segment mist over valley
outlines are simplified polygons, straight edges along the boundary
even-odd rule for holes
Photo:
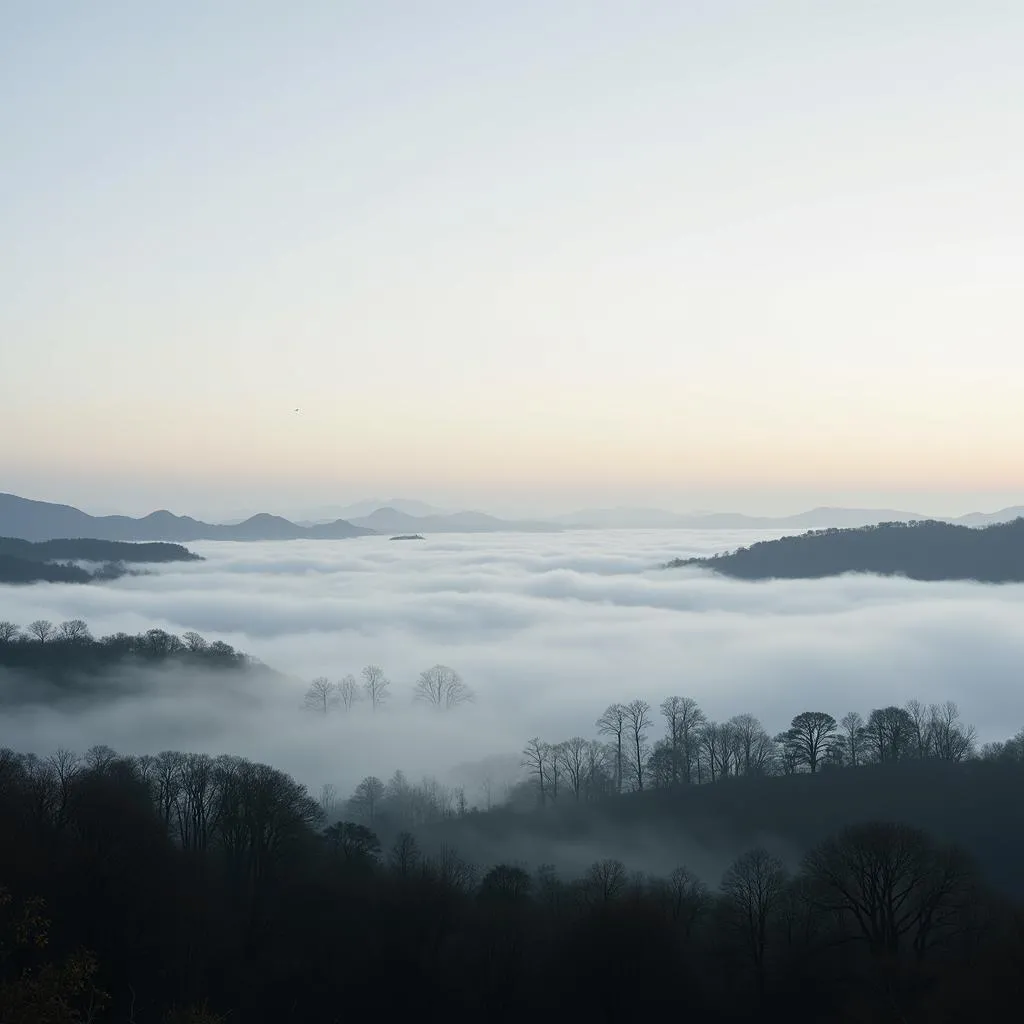
[[[609,703],[638,696],[655,704],[673,692],[692,696],[713,720],[750,712],[774,735],[802,708],[823,708],[836,716],[909,700],[955,701],[982,741],[1006,738],[1008,723],[1024,723],[1024,698],[1017,684],[1024,643],[1019,627],[1024,587],[911,581],[863,575],[758,583],[730,580],[697,568],[662,569],[667,552],[697,558],[780,533],[615,530],[538,534],[445,535],[406,545],[371,536],[339,542],[296,541],[273,543],[194,542],[189,547],[204,560],[149,566],[149,573],[88,588],[52,584],[0,589],[0,621],[85,619],[94,636],[159,628],[178,635],[191,631],[228,643],[280,674],[250,684],[166,670],[130,689],[92,687],[85,706],[4,707],[0,742],[24,749],[83,748],[99,741],[124,752],[152,753],[169,748],[245,754],[293,773],[313,790],[331,782],[345,792],[366,775],[389,776],[394,770],[447,777],[454,766],[501,754],[512,767],[529,736],[592,735],[594,720]],[[302,708],[305,689],[319,675],[335,681],[377,664],[392,682],[390,700],[376,715],[364,704],[317,719]],[[413,701],[412,688],[420,672],[437,662],[454,668],[474,691],[475,702],[433,717]]]

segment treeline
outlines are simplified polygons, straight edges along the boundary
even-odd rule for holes
[[[59,539],[34,542],[18,538],[0,537],[0,554],[37,562],[72,561],[141,563],[162,563],[178,561],[201,561],[202,557],[179,544],[160,542],[148,542],[140,543],[79,538]]]
[[[392,683],[380,666],[370,665],[363,668],[358,679],[351,673],[334,682],[324,675],[313,679],[304,697],[304,707],[324,715],[337,708],[349,711],[358,703],[365,700],[375,712],[392,699]],[[412,696],[416,700],[439,709],[449,710],[474,700],[476,696],[456,671],[444,665],[438,664],[420,673],[412,688]]]
[[[251,665],[253,659],[222,641],[209,641],[198,633],[190,631],[181,636],[156,628],[132,635],[122,632],[94,638],[85,620],[74,619],[55,624],[49,620],[39,619],[23,627],[9,621],[0,621],[0,668],[18,670],[27,675],[64,683],[115,668],[175,664],[213,668],[236,668]]]
[[[1024,581],[1024,517],[1010,522],[975,528],[934,521],[894,522],[856,528],[814,530],[801,535],[765,541],[707,558],[674,559],[667,567],[702,566],[732,577],[753,580],[777,578],[818,578],[852,572],[900,575],[922,581],[963,580],[998,583]]]
[[[0,583],[23,584],[39,582],[68,583],[84,583],[116,579],[128,573],[139,574],[142,570],[128,570],[128,564],[139,563],[201,560],[199,556],[176,544],[158,543],[139,544],[87,539],[66,539],[32,542],[16,538],[2,537],[0,541]],[[85,568],[73,562],[99,563],[93,570]]]
[[[817,844],[790,870],[766,849],[756,846],[723,867],[719,883],[708,887],[683,864],[661,877],[638,873],[616,859],[597,859],[576,877],[561,877],[552,865],[529,870],[511,861],[474,865],[450,848],[427,849],[408,831],[383,847],[373,828],[346,820],[326,826],[322,810],[302,786],[275,769],[243,759],[168,752],[154,757],[124,757],[98,746],[81,759],[64,750],[44,757],[0,753],[0,1020],[218,1024],[228,1021],[332,1021],[371,1010],[378,1017],[413,1014],[422,1019],[521,1021],[531,1015],[601,1021],[633,1020],[671,1008],[706,1022],[773,1019],[931,1022],[991,1019],[1018,994],[1024,955],[1024,914],[990,891],[968,855],[920,830],[893,822],[856,823]]]
[[[611,704],[595,723],[598,739],[578,735],[553,743],[534,736],[523,749],[521,766],[527,771],[531,788],[541,805],[562,798],[588,800],[628,791],[698,785],[738,776],[783,775],[912,759],[937,759],[955,763],[973,758],[1020,757],[1024,751],[1024,729],[1007,743],[989,744],[978,751],[975,728],[962,722],[955,702],[926,705],[917,700],[872,710],[866,720],[854,710],[839,720],[823,711],[803,711],[793,718],[788,729],[772,736],[752,714],[741,714],[721,723],[708,718],[692,697],[671,696],[658,706],[665,734],[652,740],[657,712],[643,699]]]

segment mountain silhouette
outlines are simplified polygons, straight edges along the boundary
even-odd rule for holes
[[[34,541],[70,538],[86,538],[123,541],[171,541],[182,542],[206,540],[258,541],[304,539],[345,539],[371,534],[376,531],[341,519],[312,527],[302,527],[281,517],[263,513],[255,515],[237,524],[211,524],[161,509],[139,519],[122,515],[92,516],[73,506],[38,501],[0,492],[0,535]]]
[[[369,515],[352,519],[353,524],[380,533],[440,533],[463,532],[470,533],[507,531],[520,532],[549,532],[561,530],[561,526],[547,522],[505,520],[481,512],[465,511],[441,515],[414,516],[393,507],[378,508]]]

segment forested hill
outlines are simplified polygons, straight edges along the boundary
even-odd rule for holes
[[[178,544],[164,543],[133,543],[82,538],[49,540],[34,543],[20,538],[0,537],[0,583],[28,583],[43,582],[88,583],[96,580],[116,578],[126,572],[125,566],[131,564],[202,560],[200,556]],[[101,563],[98,569],[83,568],[75,562]]]
[[[161,563],[177,561],[200,561],[202,557],[179,544],[159,542],[139,543],[80,538],[56,539],[38,542],[32,542],[18,538],[0,537],[0,554],[38,562],[47,562],[61,560],[73,560],[97,562],[118,561],[128,563]]]
[[[257,670],[262,675],[273,674],[269,669],[222,641],[208,641],[197,633],[188,631],[182,637],[156,628],[134,635],[120,633],[94,638],[86,622],[79,618],[57,624],[44,620],[36,620],[23,627],[9,621],[0,621],[0,705],[23,703],[26,693],[44,695],[49,702],[63,697],[82,696],[99,689],[109,688],[111,673],[127,669],[127,677],[143,668],[185,668],[211,670]],[[25,682],[36,688],[24,689]],[[4,676],[5,670],[13,675]]]
[[[691,566],[705,567],[731,577],[753,580],[777,578],[818,578],[854,572],[904,576],[922,581],[970,580],[993,583],[1024,582],[1024,517],[1011,522],[978,529],[935,521],[889,523],[853,529],[828,529],[757,543],[708,558],[674,559],[668,568]]]

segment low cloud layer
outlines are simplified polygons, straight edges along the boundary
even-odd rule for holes
[[[982,740],[1005,738],[1024,725],[1024,695],[1019,682],[1024,656],[1024,586],[939,584],[867,577],[761,583],[733,581],[692,570],[663,571],[657,566],[673,556],[704,554],[751,541],[751,534],[670,531],[621,531],[531,535],[448,536],[414,543],[382,539],[264,544],[209,543],[192,546],[207,558],[203,563],[155,567],[153,574],[91,586],[45,585],[0,588],[0,617],[24,624],[36,618],[86,618],[96,635],[158,627],[225,640],[296,679],[274,690],[235,694],[220,676],[179,680],[156,677],[144,696],[120,697],[71,711],[42,706],[3,712],[0,743],[44,752],[62,744],[81,750],[96,742],[138,754],[172,747],[243,754],[291,771],[314,789],[325,781],[348,787],[365,774],[438,772],[494,754],[515,754],[531,735],[554,740],[574,734],[593,735],[593,722],[609,702],[641,696],[655,704],[670,693],[695,696],[712,719],[751,711],[774,733],[801,709],[821,709],[836,715],[916,698],[929,702],[955,700]],[[321,674],[336,679],[369,663],[380,664],[393,682],[392,704],[375,716],[366,705],[321,719],[301,710],[303,682]],[[412,704],[412,686],[419,671],[438,661],[457,669],[477,694],[476,704],[439,715]]]

